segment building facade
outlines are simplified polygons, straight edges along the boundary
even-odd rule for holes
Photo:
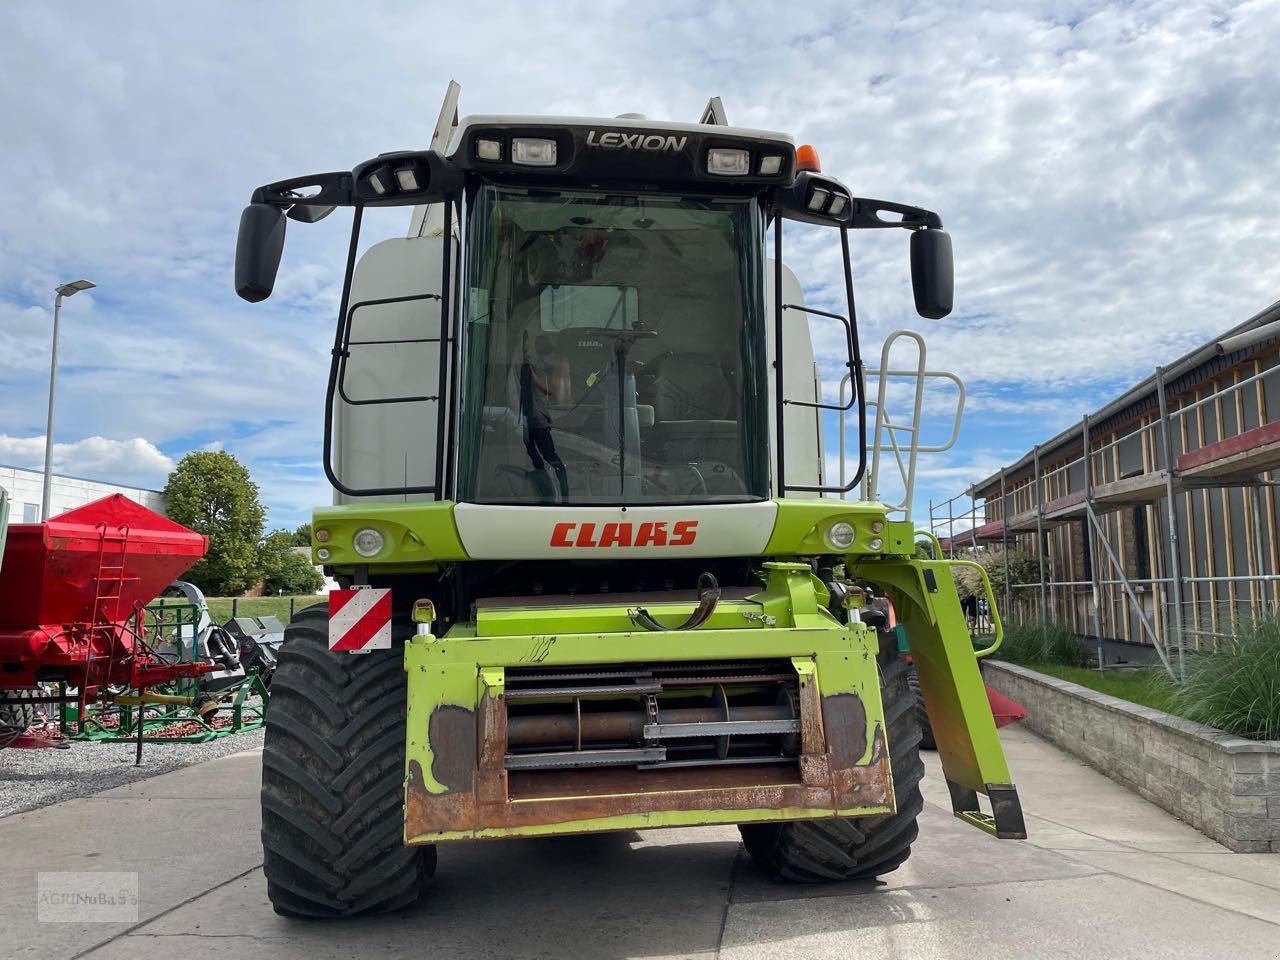
[[[1028,451],[1022,458],[974,484],[962,497],[930,509],[930,525],[949,553],[998,545],[1035,556],[1040,575],[1010,584],[1002,600],[1015,620],[1042,616],[1068,623],[1082,636],[1161,647],[1181,642],[1190,648],[1206,647],[1239,622],[1275,608],[1280,580],[1277,477],[1280,473],[1280,306],[1279,302],[1211,342],[1164,367],[1080,423]]]
[[[165,513],[164,495],[159,491],[102,482],[83,478],[54,475],[51,482],[51,517],[112,494],[119,493],[156,512]],[[0,465],[0,485],[8,493],[10,504],[10,523],[34,523],[40,520],[43,489],[43,472],[14,466]]]

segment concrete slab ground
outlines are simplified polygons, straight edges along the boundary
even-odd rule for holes
[[[687,957],[759,958],[1097,958],[1280,957],[1280,856],[1233,854],[1027,732],[1012,728],[1002,732],[1033,834],[1028,842],[998,842],[952,819],[936,761],[930,756],[920,840],[907,864],[878,883],[801,886],[777,882],[755,870],[741,849],[735,828],[716,827],[544,840],[460,844],[441,848],[436,881],[421,905],[395,916],[350,922],[307,924],[275,917],[266,901],[257,834],[258,752],[224,758],[85,798],[0,820],[0,849],[8,881],[0,892],[0,953],[18,958],[165,960],[177,955],[219,960],[439,957],[570,957],[576,960]],[[36,919],[36,873],[67,870],[136,870],[139,875],[139,920],[120,924],[39,923]]]

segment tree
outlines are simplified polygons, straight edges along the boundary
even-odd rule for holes
[[[274,594],[282,593],[287,595],[314,594],[323,586],[324,581],[307,556],[297,552],[295,541],[298,533],[282,529],[274,531],[265,538],[259,552],[259,562],[267,593]]]
[[[184,456],[169,476],[164,492],[167,516],[210,538],[207,554],[184,576],[211,596],[238,595],[259,580],[258,548],[266,514],[259,500],[259,488],[250,478],[248,471],[234,456],[224,451],[197,451]]]
[[[309,521],[301,524],[293,531],[293,542],[295,546],[301,546],[310,547],[312,539],[312,525]]]
[[[980,550],[966,552],[966,558],[977,561],[985,570],[991,583],[993,592],[998,602],[1003,602],[1005,592],[1005,555],[1002,547],[994,546]],[[1009,550],[1008,563],[1012,584],[1038,583],[1040,574],[1038,558],[1034,554],[1014,548]],[[985,592],[979,575],[970,568],[953,568],[953,574],[960,597],[974,596],[984,598]],[[1013,594],[1016,600],[1018,591],[1014,589]]]

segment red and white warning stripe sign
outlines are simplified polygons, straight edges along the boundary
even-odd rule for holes
[[[392,608],[389,588],[333,589],[329,594],[329,649],[336,651],[361,652],[378,649],[389,649],[391,645],[391,626]]]

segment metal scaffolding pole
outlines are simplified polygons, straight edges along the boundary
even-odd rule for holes
[[[971,539],[971,547],[975,552],[977,547],[976,533],[977,523],[976,498],[974,489],[971,486],[969,492],[971,504],[971,525],[970,529]]]
[[[955,554],[954,537],[955,533],[954,528],[954,515],[953,511],[954,497],[948,500],[948,536],[951,559],[955,559]]]
[[[1039,444],[1033,448],[1033,475],[1035,487],[1036,531],[1040,587],[1040,615],[1042,624],[1047,624],[1048,618],[1048,613],[1044,542],[1042,499],[1042,481],[1040,475],[1040,467]]]
[[[1006,468],[1002,467],[1000,474],[1001,498],[1001,520],[1004,578],[1004,596],[1006,616],[1011,616],[1012,611],[1009,561],[1009,513],[1006,482]]]
[[[1166,670],[1173,676],[1173,671],[1164,648],[1124,571],[1123,567],[1110,545],[1105,532],[1102,528],[1090,500],[1086,499],[1086,511],[1088,519],[1098,536],[1098,540],[1118,577],[1118,582],[1133,604],[1143,628],[1156,650]],[[1101,651],[1101,638],[1099,638],[1099,646]],[[1095,574],[1094,583],[1098,582]]]
[[[1254,552],[1255,556],[1255,571],[1261,575],[1265,565],[1265,539],[1263,533],[1261,518],[1262,504],[1260,494],[1260,486],[1256,484],[1249,488]],[[1267,601],[1266,581],[1262,581],[1258,589],[1259,608],[1265,609]],[[1260,610],[1255,610],[1253,616],[1257,617]]]
[[[1097,649],[1098,668],[1100,673],[1104,670],[1104,651],[1100,612],[1100,588],[1098,583],[1096,557],[1094,547],[1094,527],[1086,520],[1082,534],[1085,540],[1082,545],[1089,560],[1089,568],[1093,616]],[[1089,414],[1085,413],[1082,419],[1084,490],[1084,500],[1087,511],[1092,512],[1092,493]]]
[[[1166,622],[1171,629],[1172,639],[1177,651],[1177,671],[1180,678],[1185,676],[1182,577],[1175,494],[1175,477],[1176,473],[1171,436],[1172,425],[1170,420],[1166,392],[1165,367],[1156,367],[1155,375],[1159,413],[1161,424],[1160,437],[1165,470],[1165,502],[1169,568],[1166,575],[1170,578],[1167,606],[1172,605],[1172,616],[1166,615]]]

